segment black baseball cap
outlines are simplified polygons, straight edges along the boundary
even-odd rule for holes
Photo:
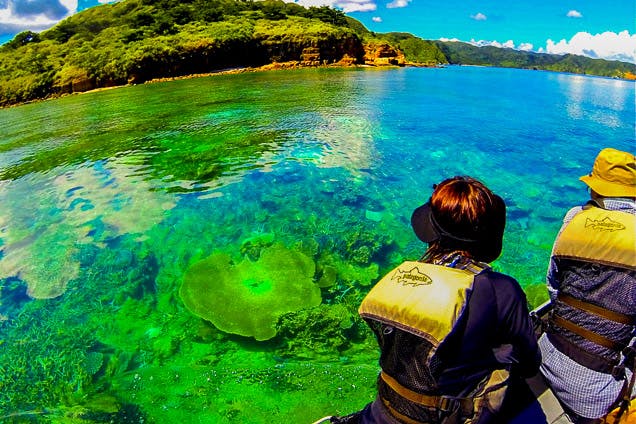
[[[411,218],[411,225],[417,237],[425,243],[431,243],[439,240],[444,244],[457,246],[459,248],[466,248],[481,253],[475,259],[486,262],[491,262],[501,254],[503,237],[505,226],[505,203],[500,196],[494,194],[493,215],[489,217],[470,230],[465,230],[461,232],[453,232],[441,226],[436,218],[430,200],[413,211]]]

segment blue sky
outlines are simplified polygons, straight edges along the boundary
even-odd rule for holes
[[[614,58],[635,62],[636,36],[636,2],[632,0],[507,0],[454,0],[444,1],[422,0],[337,0],[335,5],[340,5],[351,16],[361,21],[371,30],[378,32],[403,31],[411,33],[425,39],[455,39],[482,45],[493,44],[521,49],[555,53],[573,53],[596,57]]]
[[[636,63],[636,1],[632,0],[452,0],[441,1],[424,0],[286,0],[309,6],[329,5],[340,9],[363,23],[369,29],[376,32],[408,32],[425,39],[448,39],[471,42],[477,45],[491,45],[558,54],[571,53],[610,59],[616,59]],[[50,27],[63,18],[86,8],[99,4],[98,0],[0,0],[0,42],[6,42],[19,32],[25,30],[40,31]]]

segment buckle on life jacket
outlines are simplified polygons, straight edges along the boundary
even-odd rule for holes
[[[636,359],[636,345],[632,344],[633,345],[629,345],[623,349],[622,354],[624,355],[625,359],[624,363],[631,363],[633,364]]]
[[[636,372],[636,346],[633,344],[625,347],[622,351],[624,358],[622,362],[618,366],[614,367],[616,374],[612,371],[612,375],[618,380],[626,378],[625,369],[628,368],[632,370],[632,372]]]
[[[448,397],[442,396],[441,396],[438,403],[438,409],[439,409],[445,412],[446,412],[450,411],[455,408],[456,400]]]
[[[618,365],[613,367],[612,370],[611,374],[614,379],[618,381],[620,381],[624,379],[626,375],[625,372],[625,367],[624,363],[622,363]]]
[[[636,346],[632,344],[625,347],[622,351],[624,358],[619,365],[615,366],[612,371],[612,376],[617,380],[621,380],[627,377],[625,372],[626,368],[632,369],[632,372],[636,371],[634,368],[636,364]]]

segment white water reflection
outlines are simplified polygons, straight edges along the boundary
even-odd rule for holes
[[[175,206],[175,200],[168,193],[153,190],[152,184],[139,176],[137,167],[121,163],[119,158],[110,161],[95,163],[80,168],[61,170],[47,174],[34,174],[0,185],[0,243],[2,255],[0,261],[0,278],[18,277],[27,283],[27,293],[34,298],[53,298],[63,294],[69,281],[77,277],[81,268],[77,256],[80,244],[94,243],[103,248],[106,240],[125,234],[137,234],[140,241],[148,229],[163,220],[165,212]]]
[[[575,119],[587,119],[611,128],[615,128],[621,125],[620,113],[626,109],[629,101],[634,102],[633,92],[634,82],[621,80],[574,75],[557,74],[558,81],[567,97],[566,109],[569,116]]]

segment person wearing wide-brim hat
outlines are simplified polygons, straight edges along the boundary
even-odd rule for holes
[[[374,332],[381,351],[377,398],[360,411],[345,417],[329,417],[331,423],[466,423],[480,424],[502,422],[496,414],[502,403],[510,376],[514,374],[530,376],[538,372],[540,358],[537,343],[529,317],[525,294],[516,280],[509,276],[493,271],[488,264],[501,254],[506,214],[504,200],[474,178],[461,176],[447,179],[436,185],[430,200],[413,211],[411,222],[415,235],[429,246],[420,261],[406,261],[390,272],[375,285],[361,303],[359,312]]]
[[[604,148],[598,155],[593,165],[592,171],[587,175],[580,177],[580,180],[584,182],[592,191],[603,197],[636,198],[636,160],[633,154],[611,148]]]
[[[597,155],[590,173],[580,178],[589,188],[591,198],[585,205],[573,208],[566,214],[563,225],[554,244],[547,276],[547,283],[553,309],[546,332],[539,341],[543,359],[541,371],[575,423],[593,423],[621,404],[626,405],[634,392],[632,373],[635,358],[628,353],[633,353],[636,317],[636,160],[634,154],[606,147]]]

